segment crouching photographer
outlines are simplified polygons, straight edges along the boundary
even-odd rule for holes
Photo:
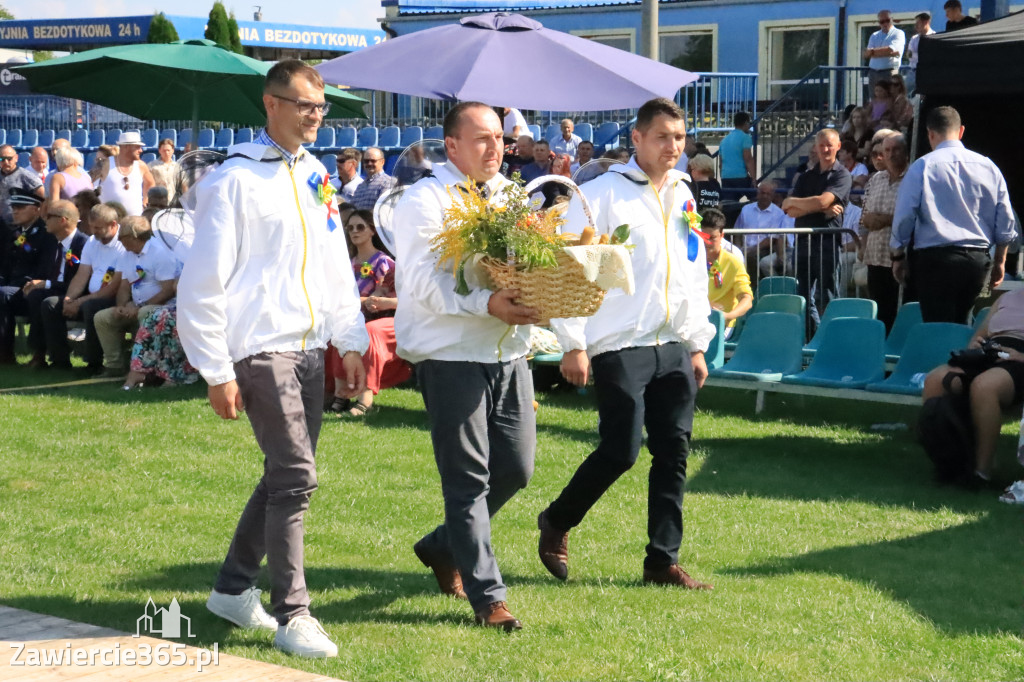
[[[952,482],[970,482],[984,485],[990,477],[1004,410],[1024,400],[1024,290],[1017,290],[1001,296],[993,306],[987,318],[972,338],[966,349],[952,353],[950,362],[931,371],[925,379],[919,436],[934,464],[939,478]],[[963,421],[960,426],[946,422]]]

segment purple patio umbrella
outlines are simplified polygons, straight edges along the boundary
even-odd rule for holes
[[[494,106],[563,111],[587,111],[635,108],[653,97],[673,98],[681,87],[697,79],[695,74],[599,43],[542,27],[539,22],[518,14],[499,12],[464,17],[459,23],[411,33],[329,61],[316,67],[329,83],[444,100],[481,101]]]

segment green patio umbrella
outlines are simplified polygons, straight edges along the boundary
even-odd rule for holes
[[[126,113],[144,120],[167,119],[192,120],[193,139],[198,139],[199,120],[228,122],[246,125],[258,125],[265,122],[266,114],[262,102],[262,91],[265,75],[272,65],[230,51],[209,40],[190,40],[164,44],[140,44],[96,49],[13,69],[28,80],[34,92],[80,99]],[[332,116],[365,118],[363,107],[365,100],[328,85],[325,98],[333,104]]]

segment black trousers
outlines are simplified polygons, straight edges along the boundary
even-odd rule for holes
[[[952,246],[916,249],[909,256],[909,274],[919,301],[923,322],[950,322],[968,324],[968,315],[983,287],[992,267],[992,261],[987,249],[972,249]]]
[[[48,298],[58,296],[63,300],[63,292],[51,289],[35,289],[25,296],[26,310],[29,323],[29,330],[27,336],[28,346],[34,355],[45,353],[46,349],[46,337],[42,320],[42,309],[43,301]]]
[[[796,257],[796,275],[798,279],[798,294],[805,298],[807,309],[807,340],[811,339],[817,331],[826,306],[831,300],[838,297],[835,277],[839,250],[839,235],[823,235],[806,241],[806,251]]]
[[[48,297],[41,302],[40,312],[46,347],[50,357],[50,361],[56,364],[67,364],[70,360],[70,347],[67,337],[66,319],[63,314],[63,295]],[[86,333],[85,350],[85,359],[88,365],[94,367],[102,367],[102,348],[96,333],[93,319],[96,313],[114,305],[116,299],[112,297],[104,299],[90,299],[81,304],[78,315],[73,319],[85,322]]]
[[[648,516],[648,538],[644,568],[659,569],[677,563],[683,533],[682,506],[687,463],[697,389],[689,353],[681,343],[632,348],[602,353],[591,360],[598,406],[600,444],[580,466],[559,496],[548,508],[548,519],[555,528],[568,530],[578,525],[590,509],[611,485],[637,461],[642,440],[642,429],[646,426],[652,462],[649,473]]]
[[[13,286],[2,286],[0,290],[0,354],[10,356],[14,354],[16,323],[15,318],[20,315],[26,315],[28,311],[26,299],[21,288]]]
[[[877,318],[885,324],[887,334],[891,329],[898,311],[899,293],[900,286],[893,274],[891,266],[885,266],[867,265],[868,286],[868,296],[877,303]]]

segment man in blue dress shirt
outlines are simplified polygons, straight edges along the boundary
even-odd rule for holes
[[[917,160],[908,170],[899,190],[893,221],[891,243],[894,277],[903,284],[908,279],[920,302],[924,322],[966,322],[968,313],[982,289],[989,271],[991,287],[999,286],[1003,279],[1007,247],[1015,238],[1015,222],[1004,176],[990,159],[966,149],[960,141],[964,131],[958,112],[953,107],[943,106],[929,111],[926,121],[927,133],[933,151]]]

